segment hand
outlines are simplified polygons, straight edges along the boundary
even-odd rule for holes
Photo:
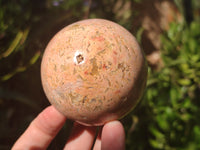
[[[32,122],[27,129],[16,142],[12,148],[12,150],[21,150],[26,149],[35,150],[46,149],[50,143],[62,127],[66,121],[66,117],[64,116],[56,110],[53,106],[49,106],[38,115]],[[124,130],[122,124],[118,121],[113,121],[104,125],[97,138],[94,145],[93,149],[96,150],[124,150],[125,148],[125,135]],[[64,145],[64,150],[88,150],[92,149],[92,147],[94,140],[96,132],[96,127],[89,127],[81,125],[77,123],[74,123],[74,127],[73,127],[71,135],[66,143],[65,147]]]

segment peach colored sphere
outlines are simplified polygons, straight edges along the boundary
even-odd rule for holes
[[[113,22],[102,19],[89,19],[74,23],[64,28],[55,35],[49,43],[44,53],[41,66],[41,72],[42,84],[46,95],[51,104],[68,118],[86,125],[102,125],[109,121],[121,118],[133,109],[139,101],[144,91],[147,78],[147,67],[143,52],[141,50],[135,38],[123,27]]]

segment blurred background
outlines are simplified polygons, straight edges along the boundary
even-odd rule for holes
[[[40,77],[40,66],[41,60],[45,47],[54,34],[67,25],[79,20],[90,18],[102,18],[114,21],[128,29],[137,39],[145,53],[149,66],[148,70],[149,72],[147,86],[144,96],[138,106],[127,116],[121,120],[125,128],[126,134],[126,150],[196,150],[200,149],[200,0],[41,0],[0,0],[0,149],[5,150],[10,149],[13,144],[39,112],[49,105],[50,105],[44,94],[41,84]],[[59,150],[63,148],[70,131],[72,124],[70,120],[50,145],[49,149]]]

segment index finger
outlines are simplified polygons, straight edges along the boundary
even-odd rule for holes
[[[56,110],[53,106],[50,106],[45,109],[34,119],[26,130],[16,142],[12,148],[12,150],[29,149],[46,149],[52,140],[63,126],[66,120],[66,117]]]

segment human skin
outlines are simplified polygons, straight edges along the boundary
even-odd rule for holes
[[[70,149],[77,150],[81,149],[84,150],[89,150],[93,148],[93,150],[108,150],[112,149],[119,150],[125,150],[125,134],[123,126],[119,121],[112,121],[105,124],[100,131],[97,138],[95,139],[96,131],[97,127],[93,126],[84,126],[75,122],[72,130],[71,135],[67,141],[63,149],[66,150],[72,150]],[[31,123],[24,133],[21,135],[12,148],[12,150],[22,150],[26,149],[33,150],[40,150],[47,149],[52,140],[53,140],[64,124],[66,122],[67,118],[59,112],[52,106],[49,106],[40,113]],[[94,139],[96,141],[93,147]]]

